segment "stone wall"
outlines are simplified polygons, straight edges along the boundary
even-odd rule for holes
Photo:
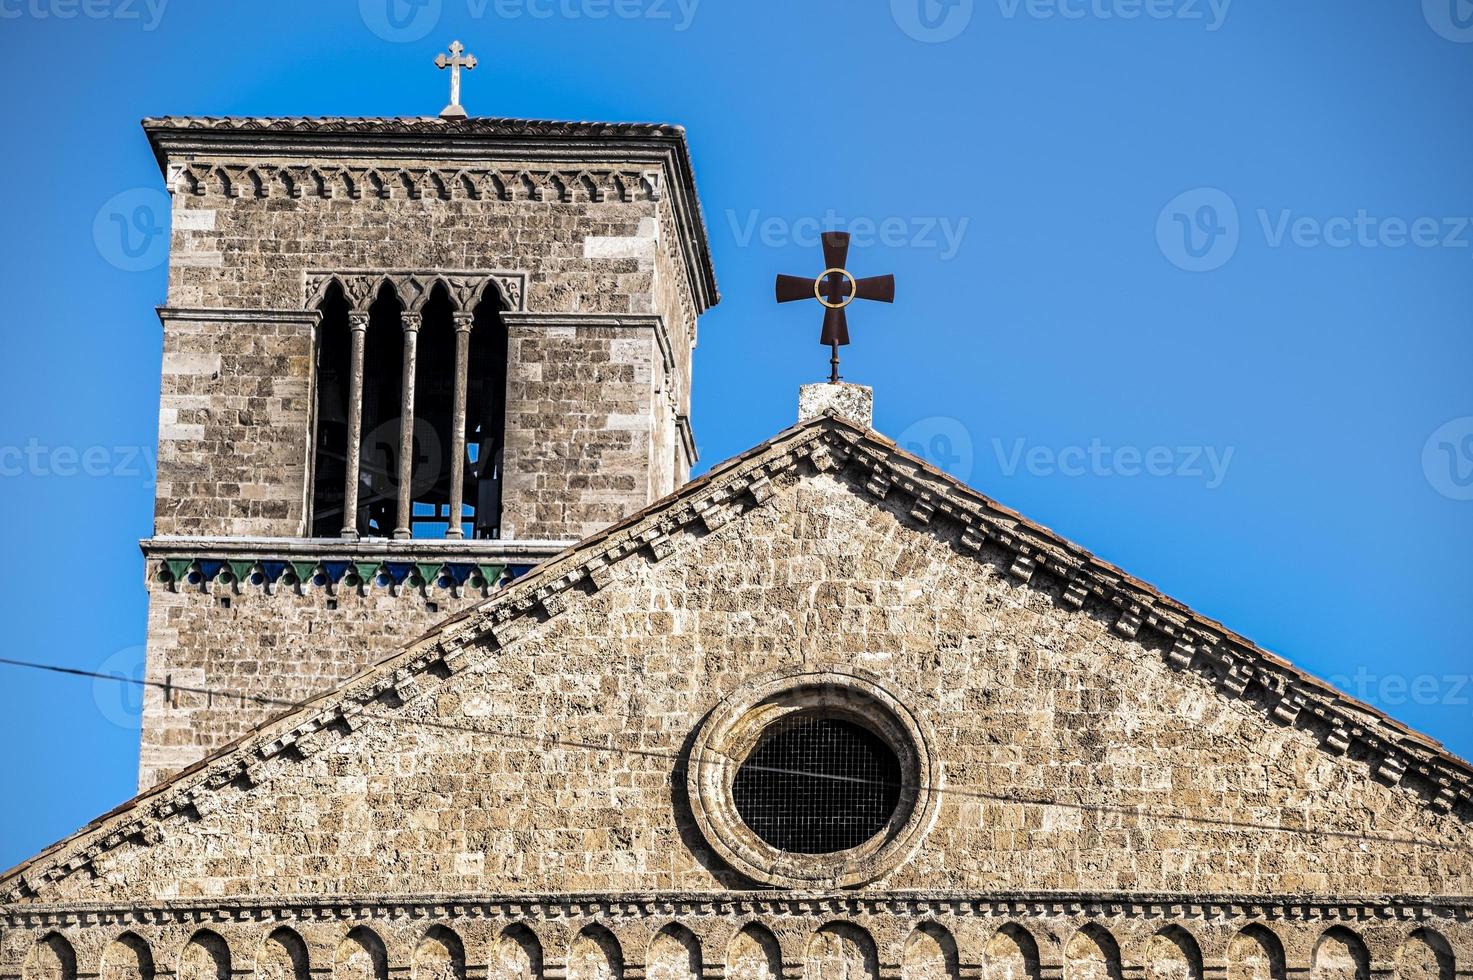
[[[523,547],[512,553],[468,546],[458,552],[443,545],[431,552],[426,545],[294,545],[289,542],[244,541],[226,549],[200,551],[181,544],[145,543],[149,594],[147,680],[158,686],[144,688],[138,788],[143,791],[289,709],[290,704],[333,690],[341,681],[385,658],[444,619],[484,601],[505,581],[559,550],[557,543]],[[229,696],[214,696],[180,688],[227,692]]]
[[[1168,661],[1154,639],[1125,637],[1112,627],[1119,612],[1092,598],[1077,612],[1062,602],[1063,585],[1019,579],[1002,549],[969,550],[939,521],[921,525],[899,493],[877,501],[854,474],[786,471],[772,476],[753,505],[707,532],[684,531],[607,569],[607,579],[545,600],[543,623],[528,615],[457,653],[456,664],[419,674],[356,714],[252,751],[245,782],[210,777],[213,788],[171,789],[151,843],[124,842],[68,877],[36,884],[38,902],[155,902],[195,896],[608,893],[721,890],[751,886],[719,861],[689,810],[685,753],[701,721],[753,677],[795,667],[863,669],[920,718],[942,768],[936,814],[913,853],[855,895],[949,888],[1018,895],[1042,891],[1256,895],[1467,895],[1473,888],[1473,846],[1465,812],[1438,811],[1412,787],[1382,781],[1364,757],[1333,752],[1312,734]]]
[[[163,535],[204,534],[247,536],[292,536],[306,530],[312,409],[311,378],[314,355],[313,314],[281,312],[263,316],[245,316],[222,311],[162,311],[164,329],[155,520],[155,533]]]
[[[571,371],[590,381],[551,404],[522,402],[524,431],[561,432],[571,444],[593,444],[610,432],[639,441],[639,448],[607,457],[608,472],[593,470],[602,457],[593,453],[576,474],[555,459],[547,470],[511,471],[513,485],[560,502],[545,517],[533,502],[506,500],[518,512],[517,533],[528,540],[583,536],[663,495],[691,465],[673,437],[677,416],[689,412],[690,354],[698,311],[687,273],[674,250],[682,232],[662,190],[662,174],[597,174],[598,185],[585,163],[546,162],[534,180],[524,172],[497,186],[467,184],[464,162],[419,156],[355,160],[351,188],[323,183],[343,160],[238,158],[194,158],[173,176],[174,211],[165,348],[156,534],[301,535],[307,526],[314,337],[308,274],[354,270],[504,271],[526,276],[521,310],[536,315],[629,315],[659,321],[668,348],[658,370],[642,370],[639,404],[633,405],[621,375],[630,355],[594,345],[553,351],[549,362],[513,363],[524,380],[545,368],[550,381]],[[519,174],[518,163],[478,161],[477,173]],[[579,406],[576,421],[561,414],[571,396]],[[590,476],[599,487],[581,486],[572,476]]]

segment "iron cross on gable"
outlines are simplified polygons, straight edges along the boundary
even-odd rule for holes
[[[477,60],[474,55],[461,56],[465,49],[459,40],[454,40],[449,47],[450,55],[442,53],[436,56],[435,65],[442,70],[448,68],[451,72],[450,93],[450,102],[440,113],[441,118],[465,118],[467,114],[461,103],[461,82],[460,73],[461,69],[472,70],[477,67]]]
[[[827,232],[822,237],[826,270],[816,279],[779,275],[776,282],[776,300],[780,303],[816,298],[825,308],[821,343],[832,348],[830,384],[839,384],[839,347],[850,344],[846,308],[856,299],[893,303],[895,296],[895,281],[892,275],[856,279],[846,268],[851,235],[843,232]]]

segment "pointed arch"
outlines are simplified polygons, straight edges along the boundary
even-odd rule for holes
[[[153,980],[156,971],[152,952],[147,942],[135,933],[126,932],[111,942],[104,951],[101,972],[101,980]]]
[[[959,980],[959,957],[956,943],[950,932],[936,922],[926,922],[917,927],[908,938],[903,951],[902,977],[906,980]]]
[[[1396,953],[1395,980],[1455,980],[1455,958],[1450,944],[1442,935],[1433,930],[1424,927],[1416,930],[1408,937]]]
[[[184,947],[176,974],[177,980],[231,980],[231,955],[227,942],[219,934],[207,929],[203,929],[196,932]]]
[[[70,943],[58,933],[52,932],[39,939],[27,954],[22,971],[23,980],[77,980],[76,955]]]
[[[1324,931],[1313,949],[1311,980],[1369,980],[1369,955],[1362,939],[1349,929],[1342,926],[1336,926]]]
[[[1108,930],[1096,923],[1089,923],[1076,932],[1065,948],[1065,980],[1121,980],[1122,972],[1119,945]]]
[[[384,943],[377,934],[367,927],[359,926],[350,931],[338,946],[334,956],[333,980],[387,980],[387,953]]]
[[[983,953],[983,980],[1040,980],[1041,974],[1040,952],[1036,941],[1027,929],[1016,923],[1008,923],[1001,927],[988,942]]]
[[[483,186],[486,193],[498,200],[505,201],[510,201],[513,197],[512,189],[508,181],[497,171],[488,171],[482,179]]]
[[[466,959],[464,945],[459,935],[447,927],[436,925],[430,927],[414,951],[412,963],[411,980],[466,980]]]
[[[878,980],[879,971],[876,945],[871,935],[861,927],[849,922],[833,922],[822,927],[811,936],[805,950],[804,963],[804,980]]]
[[[702,953],[700,941],[690,930],[681,925],[673,923],[661,929],[651,941],[646,958],[646,980],[702,980]]]
[[[543,947],[536,934],[528,927],[519,923],[508,926],[494,942],[489,958],[487,980],[543,980]]]
[[[470,200],[476,200],[482,197],[475,177],[467,171],[463,169],[456,173],[452,181],[452,188],[458,192],[456,196]]]
[[[584,196],[586,200],[597,203],[603,201],[604,193],[599,181],[588,170],[578,172],[574,179],[573,184]]]
[[[310,980],[310,967],[308,947],[302,938],[291,928],[283,926],[272,931],[265,939],[257,956],[255,975],[257,980]]]
[[[581,931],[570,946],[567,965],[567,980],[623,980],[623,952],[618,941],[608,929],[598,925],[590,925]]]
[[[248,191],[250,196],[257,199],[268,197],[267,183],[262,174],[256,167],[246,168],[242,176],[241,182],[243,195]]]
[[[515,198],[530,201],[537,201],[541,200],[539,184],[528,171],[523,170],[516,173],[512,180],[510,189]]]
[[[1185,929],[1176,925],[1168,925],[1159,930],[1146,944],[1142,963],[1147,980],[1202,980],[1203,972],[1202,955],[1198,943]]]
[[[726,956],[726,980],[779,980],[782,976],[782,962],[780,945],[774,934],[760,923],[750,923],[740,930],[728,945]]]
[[[1286,980],[1286,959],[1282,943],[1276,935],[1266,927],[1255,923],[1245,927],[1229,943],[1227,955],[1227,980]]]
[[[184,193],[193,196],[203,195],[205,189],[204,182],[200,175],[193,166],[186,166],[180,171],[179,181]]]

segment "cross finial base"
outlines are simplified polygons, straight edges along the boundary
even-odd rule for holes
[[[826,382],[801,386],[799,392],[799,421],[804,422],[828,414],[840,416],[865,429],[873,428],[873,388],[844,382],[834,383]]]
[[[442,109],[438,118],[447,119],[458,119],[469,118],[466,111],[461,105],[451,104]]]

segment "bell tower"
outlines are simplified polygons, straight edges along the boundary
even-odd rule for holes
[[[452,114],[439,118],[156,118],[143,122],[174,202],[168,297],[159,311],[164,333],[155,534],[143,542],[150,592],[148,676],[169,686],[145,700],[141,787],[200,758],[288,704],[326,689],[542,559],[669,493],[687,479],[696,451],[689,419],[691,363],[699,315],[719,301],[684,131],[672,126],[467,118]],[[231,692],[232,699],[192,693],[184,688]]]

